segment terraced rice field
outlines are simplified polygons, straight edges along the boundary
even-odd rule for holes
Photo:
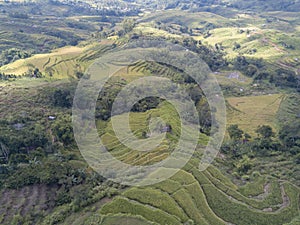
[[[116,136],[111,124],[110,122],[107,126],[105,134],[101,137],[103,142],[115,157],[124,162],[136,165],[143,165],[160,161],[164,159],[169,156],[173,149],[171,147],[171,141],[166,137],[161,144],[154,150],[150,152],[145,153],[137,151],[132,151],[127,147],[120,142]],[[180,126],[179,122],[179,118],[176,112],[172,106],[165,104],[161,108],[148,111],[144,113],[131,113],[130,118],[135,118],[130,120],[130,124],[133,134],[142,139],[143,132],[148,132],[148,124],[150,117],[155,118],[161,116],[165,123],[169,124],[173,127],[178,129],[173,129],[171,134],[165,134],[168,136],[173,136],[173,140],[180,135]],[[122,120],[126,119],[126,115],[117,116],[117,120]],[[158,127],[154,128],[153,132],[160,133],[160,128],[158,124]],[[119,129],[123,129],[120,126]]]
[[[51,53],[47,54],[38,54],[26,59],[17,60],[13,63],[4,66],[0,68],[0,72],[3,72],[7,74],[14,74],[20,76],[24,75],[30,69],[38,68],[46,77],[53,77],[59,79],[71,77],[75,77],[75,71],[84,72],[91,63],[100,56],[107,51],[112,48],[111,44],[107,45],[98,44],[93,46],[79,47],[66,47],[56,50]]]
[[[157,224],[183,224],[220,225],[224,224],[249,225],[257,224],[264,225],[281,225],[287,223],[299,214],[299,205],[300,189],[289,182],[279,181],[271,177],[259,176],[252,182],[240,187],[236,185],[219,170],[215,166],[210,166],[207,171],[201,172],[198,169],[198,160],[194,157],[181,171],[169,179],[160,183],[143,188],[133,187],[128,189],[124,192],[102,207],[95,215],[103,216],[118,215],[123,215],[117,220],[122,221],[126,216],[141,217],[150,223]],[[137,156],[133,153],[125,150],[123,146],[118,143],[111,131],[109,123],[106,129],[110,136],[102,136],[106,145],[116,157],[128,163],[135,157],[139,159],[133,162],[142,162],[143,156]],[[146,117],[147,113],[138,113],[131,115],[135,118],[131,128],[138,137],[141,130],[136,128],[144,129],[147,124],[142,122]],[[269,106],[273,104],[278,105],[282,96],[278,95],[266,96],[265,104]],[[255,101],[255,96],[250,100]],[[163,108],[164,112],[169,109]],[[265,109],[262,105],[260,109]]]
[[[102,215],[119,213],[144,217],[148,221],[160,224],[205,224],[209,225],[214,224],[231,224],[244,225],[251,224],[271,225],[282,224],[287,222],[299,213],[299,189],[291,184],[286,182],[279,182],[273,179],[270,190],[266,191],[265,196],[259,196],[246,197],[239,192],[237,187],[233,184],[214,167],[210,167],[208,171],[204,172],[200,172],[195,165],[189,164],[189,169],[180,172],[169,180],[163,182],[149,187],[141,188],[132,188],[126,191],[119,197],[115,198],[112,202],[105,205],[100,211]],[[263,184],[268,186],[269,181]],[[256,184],[251,184],[255,187]]]
[[[227,98],[228,103],[230,107],[228,111],[227,117],[228,121],[228,126],[232,124],[238,124],[241,129],[253,135],[255,131],[259,125],[269,125],[277,131],[276,119],[276,115],[282,101],[284,97],[282,94],[274,94],[272,95],[252,96]]]

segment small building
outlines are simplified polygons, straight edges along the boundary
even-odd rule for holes
[[[233,72],[228,75],[228,79],[237,79],[237,81],[240,77],[239,73],[237,72]]]
[[[162,126],[161,133],[169,133],[173,130],[172,129],[171,125],[167,125],[163,127]]]

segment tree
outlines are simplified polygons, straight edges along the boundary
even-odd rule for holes
[[[286,148],[293,148],[291,147],[296,146],[300,147],[300,122],[295,121],[295,122],[288,124],[287,124],[284,126],[282,128],[279,132],[279,137],[281,141],[282,141]]]
[[[247,141],[248,141],[252,138],[251,135],[247,134],[249,133],[244,133],[244,140]]]
[[[124,20],[122,26],[123,24],[123,28],[126,34],[127,33],[128,33],[132,31],[135,25],[133,20],[131,19],[126,19]]]
[[[300,153],[296,156],[295,161],[298,165],[299,163],[300,165]]]
[[[241,48],[241,45],[239,43],[235,42],[233,48],[233,50],[236,50]]]
[[[230,125],[227,130],[231,139],[237,141],[235,140],[240,140],[243,136],[244,132],[239,128],[237,124],[233,124],[235,125]]]
[[[72,123],[72,119],[70,115],[66,114],[67,115],[59,116],[52,126],[53,132],[53,133],[57,138],[57,139],[65,145],[69,145],[74,143],[75,140],[74,137]]]
[[[68,90],[62,90],[58,89],[60,90],[55,90],[53,94],[53,103],[55,106],[64,107],[71,107],[73,98],[72,100],[71,92]]]
[[[259,126],[257,130],[256,129],[256,133],[264,139],[270,139],[275,136],[275,134],[272,129],[269,125],[262,125],[264,126]]]
[[[248,172],[253,166],[253,162],[251,160],[248,156],[243,156],[243,157],[236,165],[236,167],[238,171],[240,174],[244,174]]]
[[[247,66],[245,73],[247,76],[253,77],[258,71],[257,67],[254,65],[251,64]]]

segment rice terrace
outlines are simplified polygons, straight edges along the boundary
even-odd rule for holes
[[[7,225],[192,225],[300,225],[300,2],[296,0],[265,1],[247,0],[84,0],[80,1],[66,0],[0,0],[0,224]],[[134,55],[121,55],[132,48],[139,54],[147,49],[151,57],[136,60]],[[101,76],[108,70],[107,79],[101,89],[97,85],[103,81]],[[117,54],[121,54],[106,64],[101,61]],[[181,62],[173,53],[180,50],[183,56]],[[88,157],[80,146],[87,143]],[[176,101],[167,100],[167,93],[176,97]],[[104,168],[89,160],[97,158],[94,162],[106,163]],[[182,167],[178,168],[189,153],[190,157]],[[217,148],[217,155],[209,148],[209,144]],[[195,70],[201,83],[191,75]],[[226,121],[222,123],[220,114],[226,114]],[[210,86],[210,92],[202,88],[204,84]],[[218,105],[223,103],[225,109],[222,113]],[[207,154],[210,161],[201,162]],[[153,60],[158,54],[163,60]],[[150,91],[154,95],[142,97]],[[202,62],[203,68],[198,67],[198,61]],[[160,141],[149,150],[148,146]],[[116,166],[110,157],[119,162]],[[102,69],[93,71],[95,65]],[[178,110],[177,103],[185,110]],[[198,166],[205,165],[207,169]],[[151,181],[149,185],[142,184]]]

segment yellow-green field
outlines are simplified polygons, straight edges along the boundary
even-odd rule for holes
[[[282,47],[271,41],[268,36],[273,36],[277,31],[267,30],[263,30],[257,27],[250,26],[241,28],[233,27],[218,28],[214,29],[210,32],[212,36],[205,38],[202,36],[196,37],[197,40],[200,40],[207,44],[211,45],[220,44],[225,48],[227,53],[230,58],[233,58],[237,56],[241,53],[246,56],[251,57],[269,59],[275,59],[286,54]],[[238,43],[241,45],[240,49],[234,50],[234,43]],[[251,52],[254,48],[257,52]],[[245,31],[242,33],[238,32],[241,30]],[[246,30],[249,30],[249,34],[247,34]]]
[[[143,21],[162,21],[165,23],[177,21],[177,25],[179,23],[183,24],[192,28],[196,28],[202,26],[201,23],[206,22],[215,23],[219,23],[219,25],[225,25],[229,24],[228,19],[222,16],[214,14],[215,13],[205,12],[201,12],[193,13],[184,11],[174,10],[169,10],[168,13],[162,12],[158,12],[152,13],[148,15],[143,18]]]
[[[135,32],[140,33],[140,32],[144,35],[160,36],[170,38],[177,38],[181,39],[182,37],[179,35],[167,33],[169,32],[162,30],[160,30],[151,26],[151,23],[140,23],[134,30]]]
[[[238,124],[240,128],[252,135],[256,132],[255,131],[259,125],[269,125],[277,131],[276,118],[276,114],[283,99],[285,95],[279,94],[274,94],[272,95],[253,96],[245,97],[237,97],[227,98],[227,103],[228,101],[229,107],[227,116],[228,122],[228,126],[232,124]]]
[[[299,207],[296,200],[299,196],[299,189],[288,183],[281,183],[275,180],[262,177],[263,183],[261,188],[261,183],[252,183],[253,188],[259,189],[258,194],[265,194],[268,196],[259,200],[254,197],[247,197],[240,193],[237,187],[221,174],[219,170],[213,167],[209,167],[208,171],[200,172],[191,162],[186,169],[179,172],[172,178],[158,184],[143,188],[133,188],[129,189],[99,210],[100,215],[123,214],[127,214],[133,216],[141,216],[150,222],[161,224],[190,224],[213,225],[237,224],[250,225],[257,224],[268,225],[283,224],[290,221],[294,216],[298,215]],[[269,181],[271,184],[270,193],[264,193],[264,187]],[[284,199],[283,194],[289,196]]]
[[[61,78],[69,76],[73,73],[76,68],[76,64],[75,59],[88,49],[85,47],[77,47],[71,46],[73,47],[66,47],[56,50],[51,53],[47,54],[38,54],[26,59],[22,59],[18,60],[13,63],[4,66],[0,68],[0,71],[9,74],[22,75],[27,72],[29,68],[38,68],[42,72],[46,72],[48,68],[52,68],[51,69],[55,74],[57,78]]]
[[[28,72],[29,69],[33,69],[38,68],[41,73],[47,77],[53,77],[59,79],[71,77],[75,77],[75,71],[84,72],[91,63],[98,57],[103,53],[110,48],[111,41],[107,41],[104,43],[97,43],[85,46],[70,46],[54,50],[50,53],[46,54],[38,54],[26,59],[21,59],[14,62],[10,64],[0,67],[0,72],[3,72],[7,74],[13,74],[21,76]]]

